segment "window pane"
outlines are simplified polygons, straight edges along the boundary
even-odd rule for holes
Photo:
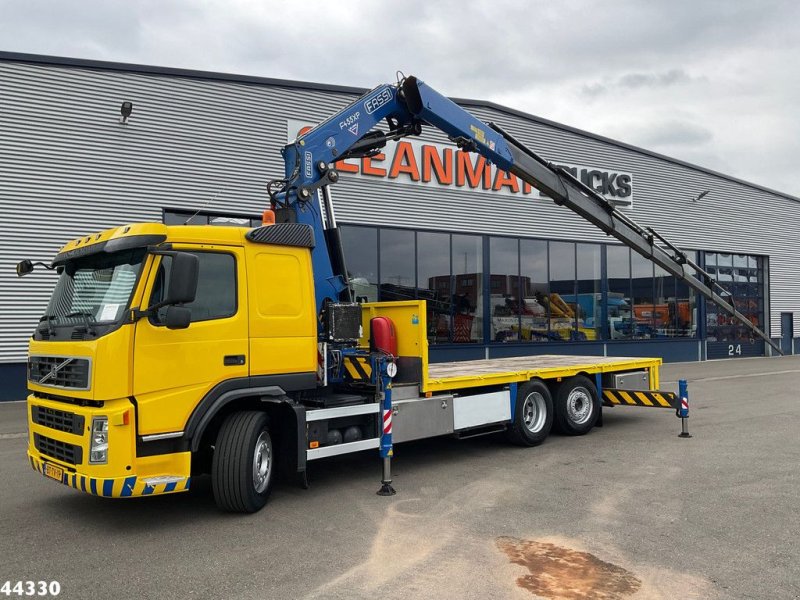
[[[519,329],[520,300],[521,296],[519,287],[519,244],[517,239],[501,238],[490,238],[490,254],[489,258],[491,268],[490,281],[491,333],[491,341],[502,342],[520,340]]]
[[[429,343],[441,343],[450,341],[451,320],[450,315],[451,296],[450,287],[450,234],[419,232],[417,236],[417,292],[420,299],[426,300],[427,306],[427,317],[428,337]]]
[[[377,229],[368,227],[348,226],[340,226],[346,265],[356,298],[364,298],[368,301],[373,302],[378,300],[378,272]]]
[[[551,316],[550,323],[551,330],[559,337],[555,339],[570,340],[576,338],[575,273],[575,244],[570,242],[550,242],[549,251],[550,285],[549,307]]]
[[[633,252],[631,265],[632,273],[633,313],[635,326],[632,337],[638,339],[655,337],[654,320],[653,285],[653,263],[637,253]]]
[[[236,285],[235,260],[232,255],[220,253],[196,253],[200,259],[197,292],[195,300],[186,306],[192,310],[192,322],[203,320],[221,318],[231,316],[236,313]]]
[[[660,266],[654,265],[654,293],[655,295],[653,313],[653,323],[656,337],[675,337],[677,313],[677,306],[675,300],[675,277],[671,275]]]
[[[454,314],[453,319],[453,342],[459,343],[483,341],[482,324],[483,306],[482,283],[482,238],[478,236],[458,235],[452,235],[452,258],[454,286],[453,293]]]
[[[682,281],[676,281],[676,292],[674,304],[675,318],[675,337],[696,337],[697,333],[697,316],[696,295],[695,291]],[[687,251],[686,254],[692,262],[697,263],[697,252]]]
[[[45,314],[56,318],[62,324],[84,323],[88,319],[100,321],[114,321],[123,316],[137,280],[146,252],[144,248],[138,248],[133,250],[116,252],[109,254],[96,254],[70,261],[61,272]]]
[[[199,268],[197,290],[194,302],[183,305],[191,310],[191,322],[230,317],[236,313],[236,282],[235,259],[231,254],[206,252],[193,252],[199,258]],[[160,302],[168,285],[172,260],[171,256],[163,256],[151,296],[150,305]],[[155,321],[163,322],[166,312],[166,307],[159,309]]]
[[[577,297],[574,304],[577,308],[578,330],[578,339],[595,340],[602,338],[600,325],[602,296],[601,289],[601,246],[596,244],[577,244]]]
[[[249,217],[216,216],[215,216],[208,216],[208,225],[222,226],[245,227],[249,227],[251,220]]]
[[[208,225],[208,216],[200,214],[195,214],[191,212],[182,213],[182,212],[165,211],[164,216],[164,223],[167,225]]]
[[[762,327],[764,322],[763,292],[764,286],[764,279],[762,267],[763,257],[748,255],[719,253],[717,257],[718,264],[722,265],[717,270],[716,279],[723,288],[733,294],[733,301],[737,309],[749,319],[755,326]],[[749,330],[711,302],[706,302],[706,316],[707,336],[708,342],[734,342],[738,344],[750,343],[753,336]],[[728,346],[723,346],[723,356],[734,356],[725,350]],[[711,253],[706,253],[707,264]],[[714,353],[710,346],[709,355]],[[713,275],[712,269],[707,269]]]
[[[606,246],[607,260],[608,296],[607,302],[608,322],[607,336],[611,339],[628,339],[633,336],[634,330],[632,311],[630,269],[631,252],[629,248],[621,246]]]
[[[520,268],[522,285],[524,296],[522,305],[521,330],[521,339],[529,341],[541,342],[550,340],[548,305],[549,306],[548,248],[547,241],[522,239],[520,243]]]
[[[415,299],[414,283],[415,279],[414,260],[414,232],[405,230],[380,229],[380,300],[386,301]]]

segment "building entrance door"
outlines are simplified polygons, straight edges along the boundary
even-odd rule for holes
[[[786,354],[792,354],[793,323],[793,313],[781,313],[781,350]]]

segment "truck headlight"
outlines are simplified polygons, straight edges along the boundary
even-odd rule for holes
[[[89,464],[106,464],[108,460],[108,417],[104,416],[94,417],[92,421]]]

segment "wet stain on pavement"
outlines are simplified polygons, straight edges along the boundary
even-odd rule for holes
[[[630,572],[618,566],[601,560],[594,555],[549,543],[506,537],[500,537],[496,542],[499,549],[506,553],[512,563],[526,567],[530,573],[517,579],[518,586],[542,598],[564,600],[577,600],[590,599],[605,600],[625,598],[635,594],[641,587],[641,581]]]

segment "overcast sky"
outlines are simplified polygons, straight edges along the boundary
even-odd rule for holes
[[[501,0],[407,0],[400,2],[133,0],[0,0],[0,50],[187,68],[364,87],[395,80],[396,70],[416,75],[449,96],[487,100],[655,151],[797,196],[800,191],[800,6],[798,0],[718,1],[693,0],[592,2],[588,1],[532,2]]]

